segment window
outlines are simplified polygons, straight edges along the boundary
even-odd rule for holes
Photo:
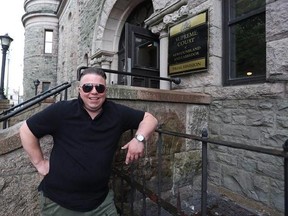
[[[266,51],[265,28],[265,0],[224,0],[224,9],[223,7],[224,15],[223,41],[224,51],[224,76],[223,74],[224,81],[224,85],[229,85],[246,84],[260,82],[264,82],[266,75]]]
[[[135,39],[134,44],[135,42],[134,52],[135,66],[149,68],[158,69],[158,60],[159,46],[157,42],[152,40],[153,39],[141,37],[141,35],[137,36],[139,37],[135,36]]]
[[[48,54],[50,53],[51,55],[52,51],[53,35],[53,31],[51,30],[45,30],[45,43],[44,52]]]
[[[44,92],[50,89],[50,87],[51,83],[49,82],[42,82],[42,92]]]

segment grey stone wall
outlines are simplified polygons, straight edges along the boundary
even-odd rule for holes
[[[287,89],[287,52],[285,48],[286,41],[288,37],[286,21],[288,17],[285,12],[287,8],[287,1],[267,1],[266,23],[267,35],[267,82],[262,84],[223,87],[221,83],[222,69],[222,57],[221,22],[218,18],[217,14],[221,14],[221,7],[220,1],[205,1],[198,5],[193,1],[194,8],[189,11],[193,14],[205,8],[209,9],[210,23],[209,37],[210,41],[209,46],[209,69],[207,73],[197,74],[185,77],[180,87],[187,91],[196,92],[204,92],[212,96],[213,101],[209,109],[209,137],[256,146],[277,148],[281,150],[283,144],[287,138]],[[280,215],[284,208],[284,204],[283,159],[271,156],[223,147],[210,145],[209,154],[209,179],[212,184],[224,189],[223,193],[230,191],[239,195],[239,197],[243,197],[258,201],[271,208],[276,210],[276,214]],[[281,5],[282,10],[275,10]]]
[[[211,143],[209,154],[209,179],[214,184],[228,189],[235,192],[244,197],[259,201],[266,205],[276,209],[279,211],[284,211],[284,177],[283,158],[276,157],[268,155],[213,145]],[[288,100],[279,99],[261,100],[222,100],[214,101],[210,107],[209,120],[209,127],[210,137],[228,141],[251,145],[251,146],[272,147],[277,148],[281,150],[283,145],[287,138],[287,124]]]
[[[83,2],[75,1],[70,1],[66,8],[61,14],[59,21],[60,34],[59,35],[59,51],[58,74],[57,79],[59,83],[76,80],[77,75],[76,70],[79,66],[88,66],[92,53],[91,53],[94,30],[97,22],[97,17],[102,6],[102,1],[92,0]]]
[[[288,16],[286,15],[287,1],[272,1],[267,4],[266,18],[267,40],[267,75],[268,81],[264,84],[259,84],[246,86],[228,87],[206,87],[204,91],[210,94],[215,98],[210,108],[209,119],[209,125],[210,135],[219,139],[230,141],[234,141],[254,146],[271,147],[281,149],[287,138],[288,127],[287,126],[287,103],[288,101],[286,88],[287,72],[287,52],[284,48],[288,37],[287,27],[286,27]],[[209,155],[209,162],[210,170],[209,177],[213,184],[223,187],[235,192],[241,196],[262,202],[263,204],[281,212],[284,210],[284,176],[283,159],[271,156],[243,151],[214,146],[210,145],[211,151]],[[282,9],[276,10],[280,4]]]
[[[79,1],[70,1],[69,5],[66,7],[64,12],[60,15],[59,20],[59,44],[58,59],[57,72],[58,70],[57,77],[57,81],[59,84],[67,81],[71,81],[76,80],[77,76],[77,72],[76,71],[79,61],[83,60],[83,55],[80,59],[79,52],[79,41],[87,39],[80,37],[79,28],[80,28],[79,21],[79,12],[80,8]]]
[[[267,4],[266,11],[267,9],[266,16],[266,30],[267,52],[267,72],[268,70],[267,78],[272,81],[279,81],[288,80],[288,53],[286,48],[288,44],[288,17],[286,12],[288,7],[288,2],[285,0],[279,0],[275,1],[271,1]]]
[[[25,37],[24,60],[24,71],[23,78],[24,100],[27,100],[35,95],[35,87],[33,81],[37,79],[41,82],[38,88],[39,92],[41,92],[42,82],[50,82],[52,86],[56,86],[57,80],[56,81],[57,73],[57,63],[58,41],[58,20],[55,13],[52,9],[56,9],[56,1],[48,7],[43,1],[27,1],[25,5],[26,12],[23,17],[22,21],[25,29]],[[45,54],[44,52],[45,30],[53,30],[53,41],[52,54]]]
[[[25,0],[24,4],[24,8],[26,12],[41,11],[56,11],[59,4],[59,0],[41,0],[41,2],[37,2],[32,0]]]
[[[162,22],[150,27],[153,32],[157,33],[182,20],[189,16],[193,16],[205,10],[209,10],[209,64],[207,72],[189,75],[181,77],[182,81],[180,85],[172,85],[176,89],[181,89],[187,92],[203,92],[212,96],[213,101],[209,109],[208,125],[210,137],[222,140],[232,141],[257,146],[272,147],[281,149],[284,142],[287,138],[287,101],[287,70],[288,66],[286,44],[288,38],[287,25],[287,0],[267,1],[266,12],[267,68],[267,83],[222,87],[222,51],[224,45],[222,39],[222,1],[202,0],[190,1],[179,9],[163,15]],[[219,188],[223,188],[223,193],[229,191],[243,197],[259,201],[265,205],[279,212],[284,210],[283,159],[265,155],[210,145],[209,156],[209,177],[211,185],[215,185]]]

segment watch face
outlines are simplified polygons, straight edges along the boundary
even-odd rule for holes
[[[143,142],[144,140],[145,139],[143,135],[137,135],[136,138],[138,141]]]

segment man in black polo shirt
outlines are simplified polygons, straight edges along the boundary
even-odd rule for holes
[[[122,133],[130,129],[137,129],[136,135],[132,140],[122,147],[122,149],[127,149],[126,162],[127,164],[143,156],[144,152],[144,143],[151,135],[157,126],[157,121],[155,117],[149,113],[134,109],[106,100],[106,76],[103,70],[99,68],[87,68],[80,74],[79,99],[58,102],[52,105],[28,119],[20,128],[20,135],[23,147],[28,154],[32,163],[40,174],[45,176],[39,186],[39,190],[42,198],[41,210],[43,215],[57,215],[61,216],[70,215],[91,215],[95,216],[110,215],[118,215],[115,206],[113,198],[113,193],[108,187],[108,183],[114,154],[116,150],[119,139]],[[41,148],[39,144],[39,139],[48,134],[52,135],[54,143],[49,160],[44,159]]]

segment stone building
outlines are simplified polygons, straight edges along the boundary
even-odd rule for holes
[[[77,79],[77,68],[81,66],[98,66],[103,68],[159,77],[180,77],[182,82],[178,85],[156,80],[112,74],[108,74],[108,85],[121,85],[160,88],[171,92],[176,90],[188,93],[204,93],[212,96],[212,102],[209,106],[207,122],[210,137],[222,140],[243,143],[254,146],[263,146],[281,149],[288,136],[288,108],[287,91],[288,69],[288,0],[282,0],[113,0],[25,0],[24,7],[26,12],[22,19],[25,30],[24,79],[24,97],[28,99],[34,95],[33,80],[40,79],[39,92],[67,81],[72,82]],[[284,212],[284,190],[283,159],[229,148],[210,145],[209,158],[209,182],[224,193],[253,200],[279,212]],[[195,134],[194,125],[198,122],[188,121],[185,132]],[[192,119],[197,110],[193,109],[185,114]]]

